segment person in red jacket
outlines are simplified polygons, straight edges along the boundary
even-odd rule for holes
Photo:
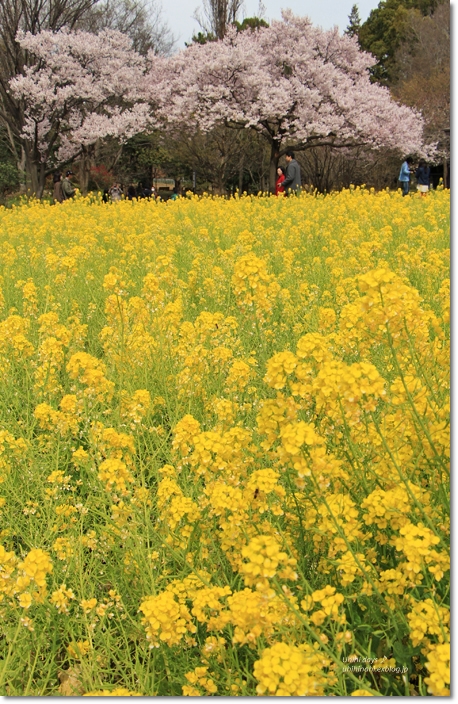
[[[279,195],[279,193],[284,193],[284,189],[282,185],[282,184],[285,179],[284,171],[282,167],[278,167],[277,170],[277,177],[275,189],[275,195]]]

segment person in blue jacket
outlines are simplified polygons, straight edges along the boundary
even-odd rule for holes
[[[403,196],[407,196],[409,192],[410,182],[410,176],[411,172],[410,167],[412,164],[412,159],[408,156],[402,164],[399,176],[399,180],[401,184]]]

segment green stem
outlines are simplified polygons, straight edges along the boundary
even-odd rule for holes
[[[2,671],[0,677],[0,688],[5,684],[5,677],[11,656],[22,624],[20,619],[20,617],[12,640],[9,645],[8,652],[4,662]]]

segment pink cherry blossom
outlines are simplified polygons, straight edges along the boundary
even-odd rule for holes
[[[156,92],[160,88],[162,113],[170,121],[192,121],[206,131],[219,122],[229,126],[252,129],[263,135],[271,145],[271,186],[274,182],[278,159],[287,146],[302,149],[320,144],[331,144],[337,147],[365,144],[375,149],[394,148],[406,153],[424,153],[422,116],[418,113],[393,101],[387,88],[371,83],[368,69],[375,62],[372,56],[359,50],[356,39],[340,34],[337,28],[327,31],[314,27],[307,18],[298,18],[288,11],[283,13],[283,21],[273,21],[270,27],[238,33],[232,28],[222,41],[192,45],[169,60],[167,72],[155,77],[154,66],[148,75]]]
[[[47,30],[35,35],[28,33],[17,36],[21,45],[35,57],[36,62],[10,81],[10,91],[23,101],[25,112],[25,123],[22,136],[32,144],[42,162],[55,164],[67,161],[79,153],[82,147],[92,144],[98,139],[110,135],[123,139],[145,129],[151,122],[151,112],[145,98],[144,89],[147,66],[144,58],[131,49],[129,38],[117,31],[106,30],[97,35],[85,32],[71,32],[64,29],[56,33]]]
[[[371,82],[368,70],[375,59],[360,50],[355,39],[339,33],[337,28],[325,31],[288,11],[283,13],[283,21],[273,21],[270,27],[241,32],[231,27],[223,40],[202,45],[194,44],[171,58],[157,57],[152,54],[145,59],[132,49],[128,38],[119,32],[106,30],[97,35],[65,30],[18,36],[21,45],[36,58],[36,62],[10,82],[10,90],[23,102],[25,114],[23,138],[42,165],[63,163],[97,140],[109,136],[123,140],[156,124],[193,124],[206,131],[221,123],[234,128],[255,130],[269,142],[271,148],[270,181],[273,186],[279,158],[288,146],[299,150],[322,144],[343,148],[364,144],[374,149],[397,149],[403,153],[432,154],[433,146],[423,144],[423,119],[419,113],[394,101],[388,89]]]

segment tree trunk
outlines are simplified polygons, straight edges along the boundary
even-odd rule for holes
[[[29,195],[34,196],[39,199],[41,199],[43,194],[46,177],[46,165],[35,155],[34,150],[29,148],[26,143],[24,151],[27,189]]]
[[[38,173],[38,186],[36,194],[37,198],[41,199],[42,198],[45,185],[46,177],[45,163],[40,162],[37,169]]]
[[[92,163],[90,149],[83,147],[82,153],[79,162],[79,184],[80,190],[83,196],[86,196],[88,192],[89,181],[90,177],[90,171]]]
[[[37,195],[38,187],[38,172],[37,165],[26,151],[26,175],[27,195],[32,196]]]
[[[277,172],[279,157],[279,147],[277,141],[272,141],[271,146],[271,153],[269,171],[269,184],[270,192],[273,193],[275,192],[275,186],[277,178]]]
[[[31,156],[30,151],[26,146],[24,150],[25,162],[25,179],[26,191],[27,195],[34,195],[36,192],[38,181],[36,167]]]
[[[19,186],[21,194],[25,194],[27,189],[27,185],[26,162],[26,154],[23,146],[21,146],[21,159],[17,162],[17,166],[20,176],[20,181]]]
[[[244,154],[242,151],[242,154],[241,159],[239,164],[238,185],[240,195],[243,191],[243,185],[244,165]]]
[[[221,153],[220,155],[218,168],[216,170],[216,186],[217,194],[221,196],[225,194],[226,167],[227,167],[226,161],[226,157],[224,153]]]

